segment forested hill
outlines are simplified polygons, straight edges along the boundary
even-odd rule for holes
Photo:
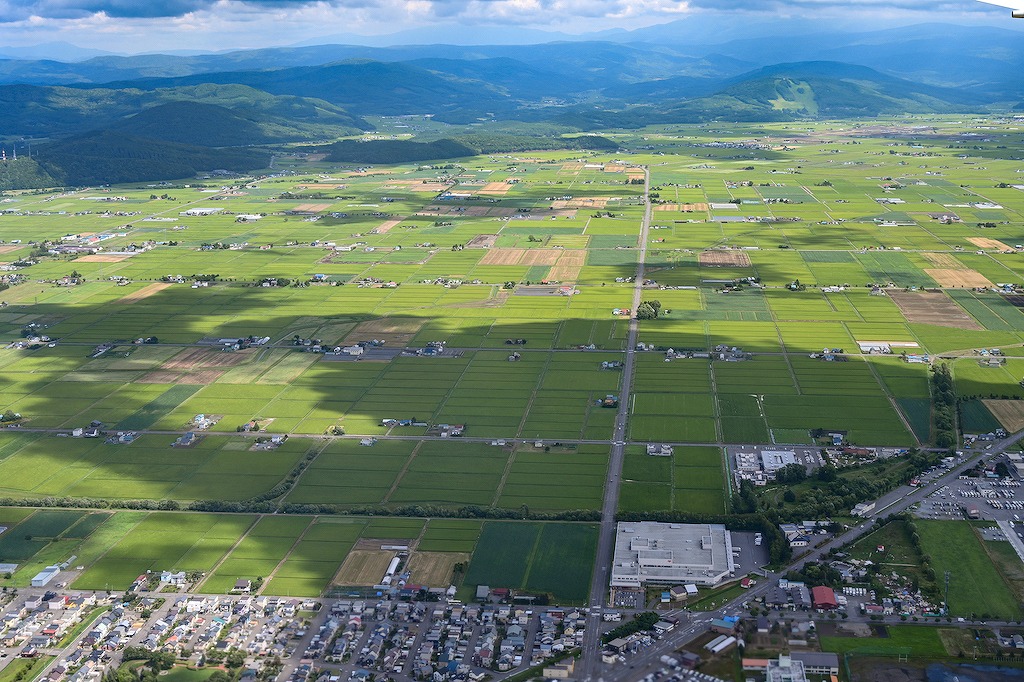
[[[270,154],[265,151],[253,149],[214,149],[121,134],[109,131],[98,131],[39,147],[33,158],[45,172],[59,185],[109,184],[192,177],[203,171],[223,170],[242,172],[265,168],[270,164]]]

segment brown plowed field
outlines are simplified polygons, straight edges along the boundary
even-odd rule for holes
[[[971,330],[980,330],[984,328],[944,293],[906,292],[890,292],[889,295],[909,322],[936,325]]]
[[[699,262],[701,266],[708,267],[750,267],[751,263],[749,255],[743,252],[727,251],[702,251],[699,255]]]
[[[256,349],[251,349],[230,352],[211,348],[196,347],[184,350],[171,358],[161,365],[161,370],[176,370],[189,371],[197,369],[223,368],[234,367],[248,360]]]

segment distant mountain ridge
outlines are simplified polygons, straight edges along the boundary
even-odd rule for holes
[[[247,143],[309,139],[356,133],[370,128],[369,124],[333,104],[320,100],[290,96],[276,96],[241,85],[201,84],[189,87],[143,90],[132,88],[107,88],[77,89],[57,86],[13,85],[0,86],[0,130],[10,136],[60,136],[119,125],[127,118],[139,114],[152,107],[171,102],[185,102],[218,106],[231,111],[259,127],[259,136]],[[154,125],[176,126],[171,121],[165,121]]]
[[[350,160],[452,158],[487,149],[488,153],[558,146],[564,134],[660,124],[718,121],[775,121],[867,117],[908,113],[1019,111],[1024,99],[1024,81],[1017,72],[1024,61],[1024,41],[1018,31],[973,27],[962,32],[972,40],[967,46],[946,39],[954,27],[930,25],[861,33],[818,32],[790,39],[752,37],[740,29],[673,42],[672,33],[696,24],[684,22],[593,40],[558,41],[535,45],[410,45],[382,48],[341,45],[277,48],[199,55],[96,56],[76,63],[40,60],[0,60],[0,135],[8,138],[31,137],[52,139],[50,147],[40,145],[39,167],[56,181],[72,183],[170,178],[215,164],[214,147],[236,168],[255,169],[269,157],[255,147],[297,142],[322,144],[373,129],[366,117],[423,115],[443,124],[497,123],[489,128],[452,130],[427,126],[410,140],[382,140],[376,145],[339,142],[329,152]],[[609,139],[594,137],[586,144],[615,145]],[[714,38],[721,42],[703,45],[693,41]]]

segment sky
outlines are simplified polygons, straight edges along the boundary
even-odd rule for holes
[[[541,37],[529,31],[536,30],[577,35],[593,32],[637,28],[679,20],[696,21],[718,20],[723,24],[755,27],[764,22],[792,21],[794,27],[843,26],[860,29],[930,22],[1003,25],[1012,28],[1024,28],[1024,20],[1011,21],[1009,11],[969,0],[0,0],[0,46],[28,46],[57,41],[122,54],[180,50],[205,51],[342,41],[346,35],[377,36],[435,27],[431,37],[442,36],[443,42],[467,44],[496,41],[490,36],[524,36],[537,43]]]

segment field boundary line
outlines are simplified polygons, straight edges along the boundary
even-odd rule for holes
[[[539,546],[546,526],[542,523],[541,523],[533,546],[530,551],[525,571],[522,580],[520,588],[524,590],[529,581],[530,574],[532,570]]]
[[[784,352],[782,353],[798,396],[804,395],[795,370],[789,356],[790,354],[785,351],[785,344],[780,331],[778,329],[778,325],[776,321],[776,329],[780,343]]]
[[[310,519],[307,525],[297,537],[292,545],[272,571],[268,575],[264,576],[263,582],[260,588],[260,594],[264,589],[271,582],[276,574],[288,559],[292,553],[301,542],[305,536],[314,525],[319,515],[313,515]]]
[[[237,548],[245,538],[247,538],[253,529],[266,514],[258,514],[253,520],[249,526],[236,541],[222,556],[210,570],[206,572],[202,580],[194,586],[193,592],[201,592],[200,588],[209,580]]]
[[[154,512],[149,510],[145,516],[133,525],[103,552],[95,558],[85,571],[80,572],[77,578],[68,584],[71,585],[81,578],[82,574],[94,566],[109,553],[130,533],[134,530]],[[19,524],[28,519],[29,517],[25,518]],[[136,511],[134,510],[123,510],[126,511]],[[97,528],[92,532],[96,532]]]
[[[302,455],[302,459],[286,472],[279,483],[283,483],[295,468],[300,464],[304,464],[303,468],[299,471],[291,485],[287,490],[275,499],[279,499],[283,502],[296,488],[305,474],[333,441],[330,439],[321,437],[319,444],[315,443]],[[315,455],[307,461],[306,458],[311,450],[315,450]]]
[[[518,446],[514,446],[506,462],[506,464],[495,490],[495,495],[491,502],[492,506],[497,506],[500,498],[503,493],[504,488],[510,475],[513,464],[519,451]]]
[[[412,545],[415,549],[411,551],[419,551],[418,548],[419,544],[423,537],[426,533],[430,523],[431,519],[427,518],[421,529],[419,534],[413,541]]]
[[[870,360],[863,360],[868,366],[873,376],[899,418],[904,427],[912,437],[917,447],[919,447],[923,445],[900,406],[874,365]],[[930,419],[929,430],[931,427],[932,419],[931,408],[929,413]],[[929,403],[933,404],[930,396]]]
[[[426,441],[420,440],[416,445],[411,452],[401,470],[399,471],[387,493],[382,499],[380,504],[387,504],[392,496],[399,486],[401,481],[407,473],[411,464],[418,454],[422,446]]]
[[[523,438],[522,433],[531,411],[535,400],[546,375],[549,370],[554,353],[549,349],[543,368],[538,376],[538,378],[525,409],[515,435],[516,438]]]
[[[716,435],[716,439],[721,442],[724,438],[724,430],[721,420],[721,412],[719,402],[719,396],[713,361],[708,366],[708,370],[712,400],[713,416],[715,421]],[[674,492],[672,496],[674,502]]]

